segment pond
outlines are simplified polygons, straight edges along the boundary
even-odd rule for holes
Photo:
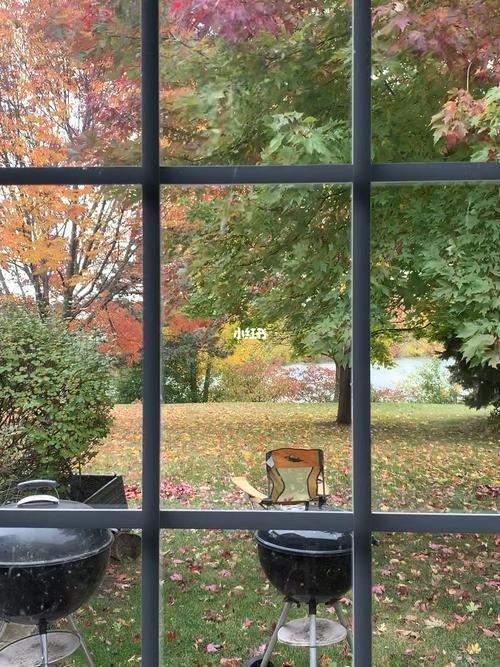
[[[387,368],[376,365],[371,366],[371,383],[373,387],[395,389],[398,383],[406,379],[410,375],[426,364],[431,361],[432,357],[404,357],[395,360],[395,367]],[[308,364],[304,363],[288,364],[287,368],[297,369],[297,371],[305,370]],[[317,364],[318,366],[335,370],[335,364],[330,362],[326,362]],[[443,368],[447,365],[447,361],[441,361]]]

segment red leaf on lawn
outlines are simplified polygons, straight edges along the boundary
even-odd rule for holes
[[[201,587],[208,591],[213,592],[217,592],[221,589],[220,588],[217,584],[207,584],[209,585],[204,585]]]
[[[211,643],[209,643],[206,648],[207,652],[210,653],[214,653],[218,651],[220,647],[220,645]]]

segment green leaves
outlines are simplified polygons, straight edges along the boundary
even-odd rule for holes
[[[41,321],[38,317],[15,306],[3,305],[0,309],[0,338],[2,342],[0,353],[0,464],[3,479],[20,480],[30,476],[53,477],[62,481],[77,467],[89,461],[96,454],[96,447],[107,434],[111,425],[110,364],[109,358],[98,351],[99,341],[69,330],[65,323],[52,319]]]
[[[496,327],[486,320],[476,322],[469,322],[457,331],[457,337],[463,341],[460,349],[465,359],[472,365],[483,365],[488,364],[494,368],[500,366],[500,323]]]
[[[318,125],[316,118],[295,111],[279,114],[274,114],[268,124],[272,136],[271,140],[261,153],[261,161],[266,162],[275,162],[293,164],[307,161],[322,163],[347,162],[350,148],[350,136],[347,123],[340,122]]]

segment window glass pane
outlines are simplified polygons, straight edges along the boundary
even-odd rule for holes
[[[0,665],[41,664],[42,650],[38,634],[47,630],[48,659],[69,667],[80,667],[89,663],[84,661],[84,649],[96,665],[120,665],[140,663],[141,575],[140,554],[141,540],[140,533],[94,529],[0,528]]]
[[[32,479],[55,479],[60,495],[95,505],[127,507],[127,498],[134,504],[140,496],[141,458],[141,404],[124,405],[135,385],[140,385],[140,366],[142,346],[142,226],[139,192],[136,188],[78,186],[74,187],[30,186],[0,188],[0,407],[0,503],[18,499],[17,483]]]
[[[239,2],[189,2],[170,1],[163,5],[161,28],[161,139],[163,161],[167,163],[249,164],[350,162],[350,41],[351,7],[341,0],[291,2],[280,0],[271,0],[265,3]]]
[[[442,2],[390,2],[379,0],[373,4],[373,154],[376,162],[464,160],[490,160],[498,155],[498,134],[495,129],[495,115],[498,102],[500,27],[500,18],[496,1],[472,2],[465,0],[446,0]]]
[[[263,655],[283,612],[285,593],[302,604],[294,602],[287,608],[279,636],[271,655],[272,665],[309,665],[309,637],[310,619],[308,602],[312,595],[317,602],[317,665],[345,667],[352,665],[352,657],[344,627],[339,621],[338,611],[351,633],[351,554],[349,550],[351,538],[349,534],[302,531],[294,535],[297,553],[279,552],[279,545],[292,538],[292,531],[259,531],[257,542],[255,534],[244,531],[196,530],[163,532],[162,543],[163,556],[162,597],[163,604],[162,663],[165,667],[175,664],[184,667],[198,667],[212,665],[243,666],[253,656]],[[320,544],[327,549],[344,539],[347,552],[318,556],[303,555],[306,549]],[[305,646],[286,644],[283,640],[305,642]],[[267,540],[273,541],[274,546],[266,546]]]
[[[0,50],[2,54],[2,76],[0,80],[0,165],[7,167],[108,164],[138,164],[140,160],[140,57],[139,4],[137,0],[118,2],[114,0],[44,3],[39,0],[16,1],[0,0]]]
[[[351,505],[350,387],[350,214],[349,189],[335,186],[264,186],[233,188],[165,188],[163,192],[163,415],[162,498],[167,506],[248,507],[248,496],[232,477],[244,477],[262,494],[282,502],[324,495],[320,463],[293,460],[266,459],[266,453],[281,448],[322,449],[331,506],[344,509]]]
[[[374,548],[373,594],[374,664],[398,667],[404,664],[431,664],[441,667],[464,665],[477,665],[483,667],[494,667],[498,662],[498,621],[495,597],[498,580],[497,546],[493,536],[479,535],[379,534],[380,545]]]
[[[500,334],[498,315],[500,237],[498,233],[498,185],[462,185],[374,188],[373,196],[372,275],[372,367],[374,507],[381,510],[496,511],[498,498],[495,463],[497,454],[500,359],[498,354]]]

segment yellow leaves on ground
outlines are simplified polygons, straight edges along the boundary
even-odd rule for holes
[[[189,500],[195,506],[245,506],[247,499],[230,484],[230,476],[245,475],[256,488],[266,491],[265,454],[268,450],[286,446],[324,449],[326,476],[332,495],[332,504],[348,509],[351,503],[351,429],[335,425],[336,404],[211,403],[167,405],[163,407],[162,478],[173,484],[191,484],[203,490]],[[495,498],[476,494],[477,483],[487,484],[494,476],[493,453],[486,434],[482,438],[481,421],[464,406],[440,406],[440,420],[432,409],[426,420],[427,406],[404,406],[396,405],[373,406],[374,454],[374,506],[383,511],[402,509],[411,510],[429,506],[447,509],[489,508]],[[93,470],[106,469],[126,476],[126,483],[141,482],[142,404],[137,404],[116,406],[113,431],[92,465]],[[478,430],[474,438],[463,427],[471,420],[477,420]],[[444,474],[447,465],[449,469],[449,479]]]

